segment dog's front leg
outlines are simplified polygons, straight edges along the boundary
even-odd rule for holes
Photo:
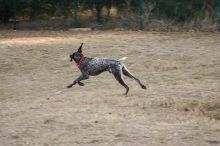
[[[87,79],[89,78],[89,75],[81,74],[83,75],[80,75],[77,79],[73,81],[74,82],[66,87],[69,88],[70,88],[77,83],[80,85],[85,85],[79,81]]]

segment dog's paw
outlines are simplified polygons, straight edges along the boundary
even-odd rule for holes
[[[85,84],[81,82],[78,82],[79,86],[84,86]]]
[[[143,89],[147,89],[145,85],[142,85],[141,88]]]
[[[69,88],[70,88],[74,85],[71,84],[66,87]]]

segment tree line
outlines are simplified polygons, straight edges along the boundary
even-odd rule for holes
[[[178,22],[181,22],[195,20],[207,19],[207,18],[211,20],[216,21],[217,15],[217,0],[143,0],[143,7],[144,13],[148,13],[151,15],[148,17],[153,17],[159,19],[163,18],[172,19]],[[73,15],[73,11],[74,5],[73,0],[16,0],[16,5],[17,19],[21,21],[33,21],[41,19],[46,19],[58,17],[65,19]],[[127,13],[136,13],[138,16],[139,4],[139,0],[78,0],[78,11],[82,11],[89,10],[93,11],[95,15],[97,23],[102,23],[103,18],[102,13],[104,7],[108,12],[108,17],[110,14],[110,9],[113,7],[117,9],[119,14],[122,11],[127,11]],[[0,0],[0,23],[8,23],[13,21],[14,10],[13,9],[13,0],[4,0]]]

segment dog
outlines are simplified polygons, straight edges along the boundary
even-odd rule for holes
[[[78,84],[81,86],[84,86],[84,83],[80,82],[83,80],[89,79],[90,76],[95,76],[105,71],[108,71],[113,74],[115,78],[126,90],[125,95],[127,95],[129,91],[129,88],[125,83],[123,79],[123,75],[135,80],[140,86],[142,89],[146,89],[146,86],[142,84],[140,80],[132,75],[125,65],[120,61],[126,58],[117,60],[115,59],[107,59],[91,58],[85,57],[82,53],[82,49],[83,43],[81,43],[80,47],[79,47],[77,52],[75,52],[68,57],[70,57],[70,61],[74,60],[77,66],[81,72],[82,74],[69,85],[68,84],[67,88],[71,88],[73,85]]]

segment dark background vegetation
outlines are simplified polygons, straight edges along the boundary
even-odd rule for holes
[[[199,30],[216,29],[217,17],[217,0],[143,0],[143,10],[144,30],[154,30],[175,31],[195,29]],[[78,16],[77,27],[88,27],[96,29],[124,29],[135,30],[139,29],[139,23],[140,19],[139,14],[139,0],[78,0]],[[16,0],[18,29],[67,29],[73,27],[74,5],[72,0]],[[13,20],[13,0],[0,0],[0,28],[7,29],[11,29]]]

